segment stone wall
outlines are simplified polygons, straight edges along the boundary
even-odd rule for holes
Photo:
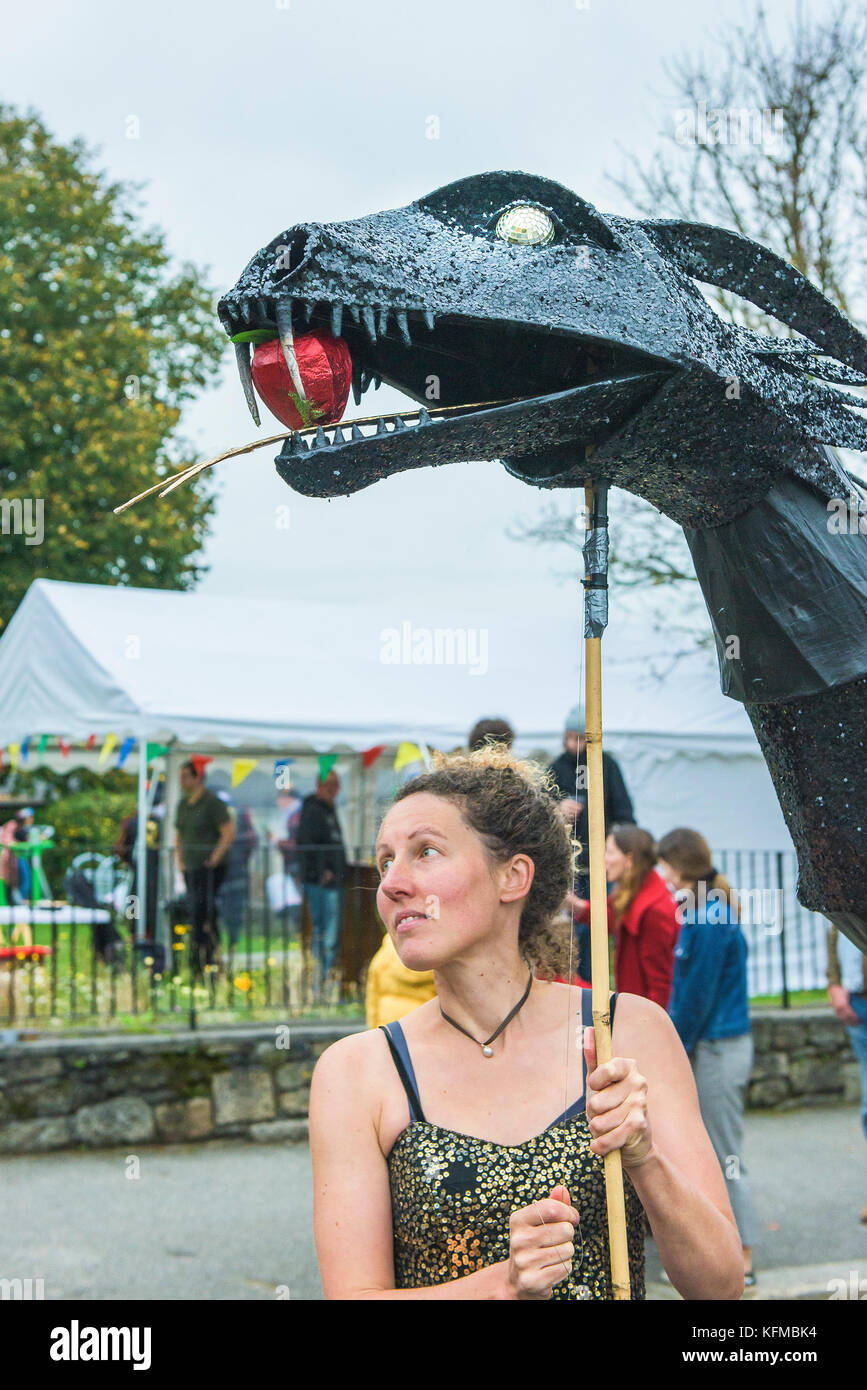
[[[238,1137],[264,1141],[306,1140],[310,1077],[318,1055],[337,1038],[361,1027],[342,1024],[212,1030],[175,1034],[40,1040],[0,1047],[0,1154],[82,1147],[93,1148]]]
[[[334,1040],[364,1025],[334,1024],[207,1030],[169,1035],[135,1035],[26,1041],[0,1047],[0,1154],[194,1141],[237,1136],[262,1142],[306,1140],[310,1076],[316,1059]],[[752,1020],[756,1055],[747,1100],[751,1107],[760,1108],[856,1102],[860,1097],[859,1075],[845,1028],[825,1009],[758,1013]]]
[[[748,1092],[748,1108],[772,1108],[789,1109],[807,1105],[857,1103],[861,1097],[859,1068],[851,1047],[847,1030],[827,1008],[763,1011],[751,1015],[755,1054]]]

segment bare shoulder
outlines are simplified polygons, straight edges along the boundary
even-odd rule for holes
[[[366,1117],[378,1128],[384,1095],[388,1088],[387,1070],[389,1063],[386,1041],[378,1027],[341,1038],[326,1049],[316,1063],[311,1083],[310,1102],[311,1125],[315,1125],[321,1117],[336,1114],[353,1115],[359,1120]]]
[[[338,1040],[325,1049],[315,1065],[312,1084],[320,1088],[339,1089],[345,1084],[355,1091],[364,1088],[367,1081],[372,1081],[383,1072],[387,1045],[380,1029],[374,1028],[350,1034]]]
[[[621,1055],[632,1055],[638,1060],[648,1055],[670,1055],[672,1051],[683,1054],[682,1044],[669,1016],[655,1001],[630,993],[618,993],[612,1035],[614,1050]]]
[[[673,1027],[667,1012],[654,1001],[638,995],[626,992],[617,993],[617,1000],[615,1008],[614,1026],[621,1024],[632,1029],[648,1029],[652,1031],[666,1030]]]

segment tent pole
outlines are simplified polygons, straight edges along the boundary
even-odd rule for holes
[[[138,903],[137,902],[136,938],[141,941],[146,935],[147,913],[147,834],[148,809],[147,786],[147,744],[144,736],[140,736],[138,743],[139,764],[138,769],[138,812],[136,850],[137,871],[136,875]]]

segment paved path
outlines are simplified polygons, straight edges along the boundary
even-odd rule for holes
[[[206,1144],[141,1148],[139,1178],[126,1177],[128,1150],[54,1154],[0,1159],[3,1218],[0,1224],[0,1278],[43,1278],[46,1299],[274,1299],[277,1286],[288,1287],[291,1299],[321,1298],[312,1238],[310,1161],[307,1146],[220,1141]],[[828,1278],[848,1278],[851,1269],[867,1280],[867,1226],[859,1225],[858,1214],[867,1201],[867,1149],[854,1106],[747,1116],[747,1156],[755,1189],[759,1226],[755,1252],[760,1281],[757,1293],[765,1297],[827,1296]],[[648,1280],[654,1283],[659,1267],[652,1243],[648,1246]],[[653,1297],[671,1297],[660,1285],[649,1290]]]

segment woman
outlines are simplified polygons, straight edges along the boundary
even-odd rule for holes
[[[652,835],[634,825],[614,825],[606,840],[605,862],[607,880],[615,885],[608,901],[609,930],[616,933],[614,976],[617,989],[640,995],[667,1009],[671,992],[675,947],[679,930],[676,907],[665,882],[655,870],[656,852]],[[570,899],[576,924],[590,921],[590,903],[583,899]]]
[[[494,745],[472,754],[446,757],[399,790],[377,837],[378,909],[404,966],[433,971],[438,995],[395,1024],[343,1038],[324,1052],[314,1072],[310,1106],[317,1248],[325,1297],[362,1299],[566,1299],[610,1297],[602,1154],[618,1148],[625,1168],[630,1263],[634,1297],[643,1296],[643,1204],[672,1283],[688,1298],[738,1298],[742,1288],[739,1247],[722,1176],[702,1126],[688,1061],[668,1017],[651,1002],[629,995],[614,998],[613,1060],[597,1068],[591,1034],[581,1052],[582,1022],[591,1023],[586,992],[536,977],[535,967],[553,970],[551,923],[573,873],[570,837],[538,769]]]
[[[731,887],[712,865],[709,844],[694,830],[678,828],[665,835],[657,846],[661,870],[673,889],[684,898],[680,912],[683,923],[676,952],[673,990],[669,1013],[692,1063],[703,1121],[728,1184],[729,1195],[742,1242],[746,1286],[755,1285],[751,1250],[755,1225],[752,1194],[742,1154],[744,1100],[753,1058],[746,976],[747,945],[739,924]]]

